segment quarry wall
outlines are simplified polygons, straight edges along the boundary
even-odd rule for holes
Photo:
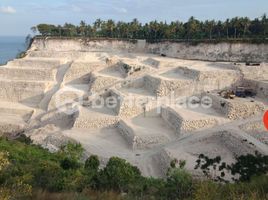
[[[268,62],[268,44],[256,44],[241,42],[233,42],[229,43],[225,42],[215,43],[202,43],[192,44],[184,42],[168,42],[150,43],[138,40],[137,41],[133,40],[129,41],[122,40],[102,39],[95,40],[93,39],[77,39],[39,38],[35,38],[31,47],[31,50],[65,51],[110,51],[114,52],[118,51],[147,53],[158,54],[164,54],[169,57],[184,59],[204,60],[213,61],[250,62]]]
[[[213,94],[209,93],[206,93],[206,96],[209,96],[213,102],[212,107],[219,112],[223,114],[227,117],[232,120],[243,119],[253,116],[259,113],[259,114],[264,112],[265,108],[266,107],[262,104],[264,103],[257,102],[245,101],[241,101],[226,99],[223,98],[218,95]]]

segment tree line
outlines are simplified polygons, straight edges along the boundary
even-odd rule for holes
[[[262,17],[251,20],[247,17],[237,17],[223,21],[207,20],[201,21],[191,16],[187,22],[173,21],[169,23],[165,22],[152,21],[148,23],[143,24],[136,19],[134,19],[130,22],[126,22],[120,21],[116,22],[110,19],[106,20],[97,19],[93,24],[88,24],[82,20],[78,26],[73,24],[67,23],[63,25],[41,24],[31,28],[33,32],[37,33],[37,31],[43,36],[52,36],[75,37],[90,37],[94,38],[98,37],[128,39],[142,39],[153,40],[170,39],[174,40],[179,39],[187,40],[192,39],[232,39],[255,38],[267,39],[268,35],[268,19],[266,13]]]

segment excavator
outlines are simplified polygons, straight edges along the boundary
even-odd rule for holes
[[[241,86],[236,88],[235,92],[231,90],[223,90],[219,92],[219,95],[224,98],[227,99],[234,99],[236,97],[244,98],[248,97],[252,97],[256,96],[256,94],[253,89],[248,87],[243,87]]]
[[[252,97],[256,96],[256,94],[252,88],[246,87],[237,87],[236,89],[235,96],[244,98],[248,97]]]
[[[234,99],[236,95],[235,94],[232,90],[223,90],[219,92],[219,95],[224,98],[227,99]]]

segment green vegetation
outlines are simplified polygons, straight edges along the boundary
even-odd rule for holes
[[[251,177],[255,176],[259,176],[267,173],[268,171],[268,157],[267,155],[263,155],[256,151],[254,156],[250,154],[246,155],[243,155],[236,158],[236,163],[228,164],[227,163],[222,161],[220,156],[218,156],[214,158],[209,158],[206,156],[202,154],[199,155],[199,159],[197,160],[197,164],[194,169],[196,169],[200,168],[205,176],[210,179],[214,181],[216,181],[228,183],[229,181],[225,179],[224,178],[227,172],[228,173],[230,174],[232,181],[239,182],[241,182],[250,181]],[[219,172],[220,172],[220,175],[215,175],[217,174],[210,171]],[[210,176],[213,175],[215,176]]]
[[[185,161],[181,161],[173,160],[170,164],[166,179],[151,178],[143,177],[138,168],[133,166],[124,160],[116,157],[111,157],[106,166],[100,167],[100,162],[97,156],[93,155],[88,158],[85,162],[82,162],[83,150],[80,144],[68,144],[62,147],[60,151],[56,153],[51,153],[41,147],[31,144],[31,142],[27,137],[22,137],[15,140],[9,140],[5,138],[0,138],[0,200],[25,199],[43,200],[47,199],[82,200],[90,199],[129,200],[139,199],[150,200],[158,200],[194,199],[198,200],[211,199],[244,199],[253,200],[268,199],[268,178],[265,174],[267,173],[267,158],[260,155],[249,155],[249,162],[245,162],[248,156],[239,157],[237,162],[233,166],[249,166],[250,162],[258,163],[258,173],[253,173],[251,169],[240,173],[250,175],[249,179],[237,180],[236,184],[231,183],[223,184],[210,180],[195,180],[185,169]],[[210,159],[201,155],[199,162],[201,167],[208,161],[207,167],[212,163],[220,163],[219,159]]]
[[[256,38],[265,41],[268,36],[268,19],[265,13],[261,18],[257,18],[252,20],[246,17],[237,17],[223,21],[208,20],[204,21],[200,21],[193,17],[192,17],[186,22],[174,21],[170,23],[154,21],[143,24],[136,19],[130,22],[121,22],[123,21],[116,22],[110,19],[111,20],[104,21],[98,18],[92,25],[84,23],[86,22],[82,20],[79,26],[67,23],[62,26],[60,25],[57,26],[49,24],[40,24],[35,27],[32,27],[32,31],[36,34],[37,30],[42,36],[53,36],[76,37],[87,37],[94,38],[101,37],[108,38],[131,39],[146,39],[149,41],[157,41],[165,39],[181,41],[190,40],[209,40],[207,41],[229,40],[233,41],[242,40],[257,42]]]

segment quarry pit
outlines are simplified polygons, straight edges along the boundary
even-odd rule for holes
[[[268,44],[227,43],[207,44],[203,43],[195,45],[168,42],[150,43],[143,41],[96,40],[41,38],[35,38],[25,58],[16,59],[0,67],[0,135],[8,135],[15,136],[22,133],[31,138],[33,142],[52,151],[56,151],[64,144],[69,141],[80,142],[86,151],[85,156],[98,155],[103,165],[113,156],[123,158],[139,168],[145,176],[164,177],[171,159],[186,160],[186,168],[194,173],[194,166],[199,154],[203,153],[212,157],[220,155],[227,162],[232,162],[236,156],[257,151],[268,155],[268,132],[262,123],[262,117],[268,106]],[[238,89],[245,88],[252,92],[243,97],[235,94],[223,96],[223,92],[231,91],[235,93]],[[252,67],[248,62],[259,63]]]

